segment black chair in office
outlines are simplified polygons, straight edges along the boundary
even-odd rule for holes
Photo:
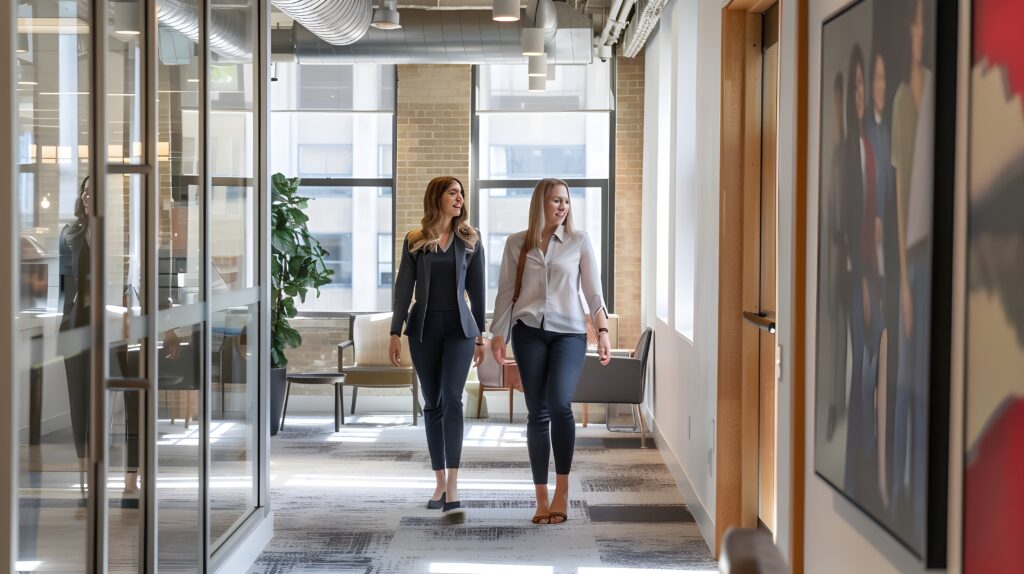
[[[647,364],[653,337],[653,331],[647,327],[641,334],[635,349],[629,356],[612,356],[608,365],[601,365],[597,354],[587,354],[572,401],[578,403],[632,404],[635,424],[641,434],[641,446],[646,449],[646,434],[643,417],[640,405],[643,401],[646,382]],[[613,430],[608,424],[609,430]]]

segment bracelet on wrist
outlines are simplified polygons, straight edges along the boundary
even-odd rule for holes
[[[608,328],[602,327],[603,328],[598,328],[598,333],[609,333],[609,329]]]

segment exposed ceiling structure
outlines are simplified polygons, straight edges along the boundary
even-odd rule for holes
[[[548,64],[588,64],[596,57],[606,61],[626,30],[630,56],[637,54],[653,27],[665,0],[530,0],[520,4],[520,18],[515,20],[515,0],[498,7],[495,0],[272,0],[273,55],[276,61],[291,60],[309,64],[347,63],[525,63],[529,61],[529,76],[553,76]],[[631,15],[634,21],[642,20],[644,25],[639,32],[632,32]]]

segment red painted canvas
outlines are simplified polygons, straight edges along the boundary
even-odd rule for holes
[[[1024,40],[1019,23],[1024,22],[1024,3],[1017,0],[977,0],[973,1],[971,82],[967,334],[964,520],[964,573],[969,574],[1019,573],[1024,563],[1024,364]]]

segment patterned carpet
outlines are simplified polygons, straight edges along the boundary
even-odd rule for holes
[[[639,435],[610,433],[601,425],[578,429],[568,522],[560,525],[532,525],[533,489],[525,445],[525,424],[467,420],[460,486],[465,515],[446,516],[423,507],[434,488],[422,428],[410,426],[410,416],[351,416],[341,432],[333,433],[333,419],[289,416],[285,429],[272,440],[271,483],[276,535],[251,572],[262,574],[301,573],[394,573],[637,574],[650,571],[671,572],[716,571],[716,564],[657,449],[639,449]]]

